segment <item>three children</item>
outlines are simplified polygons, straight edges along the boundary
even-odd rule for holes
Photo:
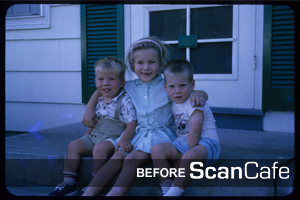
[[[89,127],[95,127],[91,133],[97,135],[98,129],[94,119],[94,109],[96,100],[102,101],[103,107],[96,106],[96,114],[106,115],[102,111],[107,103],[115,99],[115,103],[123,95],[123,91],[116,89],[123,86],[126,93],[131,97],[122,102],[123,107],[132,114],[128,118],[122,120],[126,123],[126,128],[121,137],[114,141],[113,133],[104,133],[108,137],[103,136],[100,144],[105,142],[102,152],[107,159],[111,156],[115,146],[117,150],[110,159],[97,165],[95,176],[82,196],[95,196],[100,194],[118,172],[120,173],[114,185],[106,196],[122,196],[128,191],[135,181],[137,168],[146,163],[151,162],[151,156],[156,167],[162,167],[169,166],[167,159],[183,159],[190,158],[203,160],[207,166],[218,158],[220,151],[214,118],[208,106],[192,108],[192,105],[203,106],[202,102],[207,95],[204,91],[194,91],[193,72],[189,63],[181,61],[171,61],[166,67],[164,72],[165,80],[161,76],[160,71],[163,67],[166,54],[165,46],[158,40],[154,38],[143,38],[132,44],[129,49],[127,59],[131,68],[139,78],[125,83],[121,77],[113,76],[114,83],[107,87],[98,87],[87,105],[84,117],[83,124]],[[165,180],[160,177],[163,194],[169,196],[179,196],[190,180]],[[103,71],[100,76],[99,82],[112,79],[111,73]],[[111,112],[105,111],[113,116],[116,115],[117,105]],[[176,139],[174,125],[174,117],[176,126],[178,139]],[[115,132],[122,134],[122,127]],[[119,116],[127,116],[121,110]],[[80,145],[87,147],[87,142]],[[95,82],[97,86],[97,70]],[[165,162],[157,161],[162,158]],[[81,139],[80,142],[84,141],[89,139]],[[135,111],[137,116],[133,115]],[[116,130],[108,130],[114,132]]]

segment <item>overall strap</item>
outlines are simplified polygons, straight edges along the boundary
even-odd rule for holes
[[[115,111],[115,117],[114,118],[118,120],[120,120],[119,117],[121,107],[122,103],[122,100],[125,96],[125,92],[123,95],[119,97],[117,103]]]

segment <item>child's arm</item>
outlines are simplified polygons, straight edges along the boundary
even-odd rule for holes
[[[133,146],[130,141],[135,133],[135,129],[137,125],[137,121],[132,121],[126,124],[127,126],[124,132],[124,133],[120,139],[116,146],[116,150],[117,152],[120,146],[126,154],[132,151],[133,150]]]
[[[195,110],[191,116],[190,119],[190,130],[189,134],[188,134],[186,139],[188,144],[190,148],[190,149],[197,145],[200,138],[202,128],[204,117],[204,115],[202,111],[200,110]]]
[[[84,126],[86,126],[90,128],[93,128],[97,123],[96,119],[95,121],[95,116],[94,109],[98,101],[98,98],[102,95],[97,91],[99,90],[96,90],[91,97],[87,105],[84,113],[82,122]]]
[[[198,90],[194,91],[190,99],[190,102],[193,107],[200,107],[204,106],[207,100],[208,100],[208,96],[206,92],[202,90]]]

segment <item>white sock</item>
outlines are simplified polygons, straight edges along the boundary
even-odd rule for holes
[[[164,196],[181,196],[181,195],[184,191],[184,189],[177,187],[173,182],[172,185],[168,191]]]
[[[171,186],[172,184],[172,179],[168,179],[166,180],[162,183],[160,183],[162,194],[165,195]]]
[[[63,182],[67,184],[68,185],[72,186],[76,184],[76,179],[77,173],[68,171],[64,171],[63,174],[64,172],[64,178]]]

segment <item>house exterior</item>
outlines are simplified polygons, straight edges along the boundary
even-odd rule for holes
[[[195,71],[196,89],[206,91],[219,128],[228,128],[271,131],[294,132],[294,15],[292,9],[283,5],[170,5],[122,4],[114,5],[84,4],[80,5],[64,4],[33,4],[26,8],[26,14],[18,15],[18,9],[10,9],[6,18],[6,62],[5,66],[6,90],[5,106],[6,130],[30,132],[64,125],[81,121],[86,104],[93,91],[95,91],[93,65],[100,57],[115,56],[124,60],[128,48],[133,41],[148,36],[157,36],[170,46],[171,58],[186,58],[193,64]],[[127,80],[137,78],[129,69],[126,75]]]

